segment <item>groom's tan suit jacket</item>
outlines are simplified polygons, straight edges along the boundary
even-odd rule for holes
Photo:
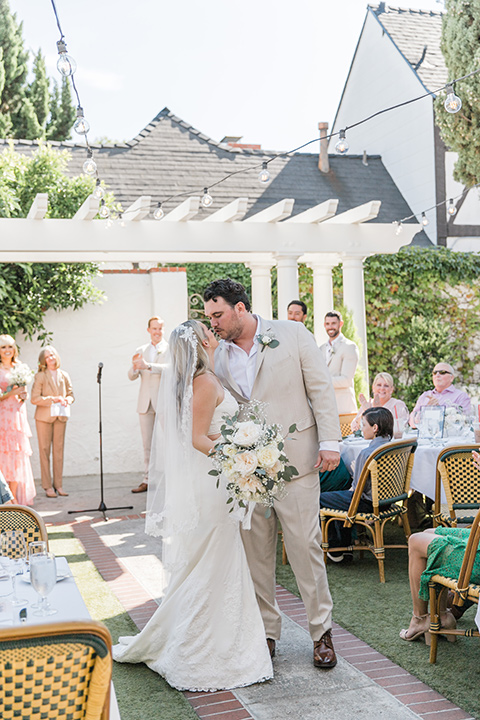
[[[295,422],[297,429],[286,441],[285,450],[291,464],[297,468],[300,476],[311,473],[317,458],[320,441],[329,441],[341,439],[336,403],[330,375],[323,356],[315,342],[313,335],[300,323],[289,321],[267,321],[260,317],[260,334],[265,333],[275,336],[280,344],[274,348],[267,346],[257,348],[256,374],[250,399],[267,402],[267,417],[270,422],[281,423],[285,435]],[[215,355],[215,372],[240,404],[248,402],[233,378],[229,368],[228,346],[221,341]]]
[[[277,347],[258,347],[256,359],[256,373],[250,399],[266,402],[268,421],[282,424],[284,435],[295,422],[297,430],[286,439],[285,451],[290,463],[298,469],[299,476],[288,485],[286,498],[275,501],[274,511],[266,518],[264,507],[257,505],[253,513],[251,529],[241,533],[267,637],[277,640],[281,635],[281,615],[275,597],[275,561],[278,532],[277,517],[281,522],[286,549],[306,608],[311,636],[314,641],[320,639],[331,627],[332,604],[324,565],[318,516],[320,491],[318,473],[315,467],[320,441],[334,441],[341,438],[336,402],[330,375],[323,356],[315,342],[313,335],[300,322],[284,321],[268,321],[260,318],[259,335],[267,333],[280,342]],[[228,345],[221,342],[215,356],[215,372],[241,405],[248,401],[233,378],[230,370]]]

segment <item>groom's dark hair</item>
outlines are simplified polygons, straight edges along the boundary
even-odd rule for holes
[[[206,286],[203,296],[205,303],[211,300],[215,301],[219,297],[223,298],[232,308],[239,302],[243,302],[248,313],[251,309],[251,304],[245,289],[243,285],[229,278],[215,280]]]

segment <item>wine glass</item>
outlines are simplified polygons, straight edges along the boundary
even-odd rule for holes
[[[54,553],[49,552],[33,554],[30,559],[30,577],[32,586],[40,596],[41,600],[39,609],[34,612],[34,615],[43,617],[57,613],[58,611],[50,606],[47,599],[48,594],[52,591],[56,583],[56,565]]]
[[[1,533],[0,538],[0,549],[1,555],[0,560],[3,567],[10,577],[12,582],[12,606],[18,606],[28,604],[27,600],[23,598],[18,598],[16,590],[16,576],[22,574],[25,569],[25,562],[27,550],[26,544],[23,532],[19,530],[9,530]]]

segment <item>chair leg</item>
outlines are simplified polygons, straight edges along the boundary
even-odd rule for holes
[[[328,530],[325,517],[321,516],[320,517],[321,530],[322,538],[322,545],[324,561],[325,565],[327,564],[328,538]]]
[[[436,630],[440,628],[440,614],[438,608],[438,600],[435,583],[429,581],[430,621],[430,629]],[[431,640],[429,661],[432,665],[436,663],[438,639],[438,634],[435,632],[431,632],[430,635]]]
[[[383,539],[383,528],[381,523],[377,520],[374,524],[374,548],[375,556],[377,559],[379,568],[380,582],[385,584],[385,576],[384,561],[385,555]]]
[[[285,546],[283,532],[281,537],[282,539],[282,563],[283,565],[287,565],[289,563]]]
[[[402,514],[404,515],[398,516],[401,517],[404,533],[407,541],[411,534],[410,522],[409,524],[409,522],[407,513]]]

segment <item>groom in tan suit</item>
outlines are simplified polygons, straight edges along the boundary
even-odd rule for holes
[[[339,414],[357,413],[357,408],[354,384],[354,378],[359,359],[359,353],[357,345],[342,334],[341,329],[344,323],[341,313],[337,311],[331,311],[326,314],[324,321],[324,326],[329,340],[319,347],[325,357],[328,369],[331,375]]]
[[[132,489],[133,493],[147,492],[148,486],[148,476],[151,447],[158,393],[162,369],[162,357],[169,347],[163,336],[164,322],[162,318],[155,316],[148,321],[147,331],[151,338],[150,342],[137,348],[132,359],[132,365],[128,372],[129,379],[133,381],[140,377],[141,381],[137,407],[140,423],[144,453],[144,481],[137,487]]]
[[[296,423],[296,431],[286,441],[285,450],[291,464],[297,468],[300,476],[289,484],[287,497],[276,502],[269,518],[265,518],[265,507],[257,506],[253,514],[251,530],[242,532],[243,540],[263,619],[268,643],[272,657],[275,653],[275,641],[280,637],[281,617],[275,597],[275,568],[277,537],[277,517],[281,522],[286,550],[306,608],[311,636],[314,642],[314,663],[317,667],[330,668],[335,666],[336,658],[331,637],[331,621],[332,603],[320,544],[318,467],[325,471],[334,469],[339,463],[338,441],[341,437],[333,387],[324,359],[311,334],[302,324],[285,321],[268,321],[252,314],[248,297],[243,286],[230,279],[211,282],[204,291],[205,313],[210,319],[212,328],[222,339],[215,356],[215,372],[241,405],[252,399],[268,403],[266,411],[268,421],[282,424],[285,434],[292,424]]]

